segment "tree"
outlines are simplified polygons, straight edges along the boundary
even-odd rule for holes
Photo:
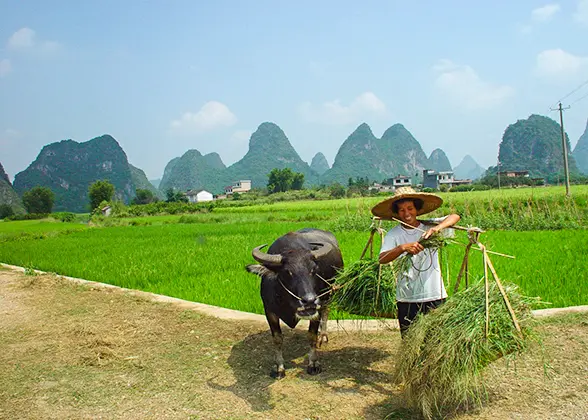
[[[337,182],[334,182],[336,183],[330,185],[328,189],[331,196],[335,198],[341,198],[345,196],[346,191],[344,186]]]
[[[304,183],[304,174],[302,173],[293,172],[290,168],[286,168],[282,169],[274,168],[268,176],[268,181],[267,188],[269,193],[284,192],[292,189],[301,190]]]
[[[3,219],[10,216],[14,215],[14,211],[12,207],[8,204],[0,204],[0,219]]]
[[[304,183],[305,178],[303,173],[294,173],[293,179],[292,180],[292,184],[291,188],[294,190],[302,190]]]
[[[132,204],[141,205],[148,204],[157,201],[157,197],[153,194],[153,192],[147,189],[137,189],[136,192],[136,196],[132,199]]]
[[[102,201],[110,202],[114,194],[114,187],[109,181],[105,180],[101,180],[93,183],[89,188],[89,194],[91,210],[92,212],[99,206]]]
[[[28,191],[24,192],[22,199],[24,205],[28,213],[43,214],[51,213],[55,198],[53,191],[47,187],[37,186]]]
[[[188,202],[188,198],[180,191],[176,191],[172,188],[170,188],[166,190],[166,202],[170,203],[173,202]]]

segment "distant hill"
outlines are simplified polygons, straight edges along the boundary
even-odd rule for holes
[[[268,174],[275,168],[282,169],[288,167],[293,171],[303,173],[305,177],[305,187],[316,184],[318,180],[318,174],[311,170],[310,166],[302,160],[281,128],[276,124],[264,121],[250,137],[248,152],[243,158],[227,168],[227,180],[229,184],[242,179],[251,179],[253,188],[267,186]]]
[[[579,139],[574,149],[572,154],[576,161],[578,169],[584,174],[588,175],[588,120],[587,125],[585,130],[583,134]]]
[[[367,177],[371,180],[381,181],[400,174],[413,177],[417,174],[422,174],[422,170],[428,166],[428,159],[419,143],[402,124],[396,124],[387,129],[380,139],[376,138],[371,129],[366,123],[362,123],[342,144],[336,156],[332,167],[321,176],[321,182],[327,183],[336,182],[347,184],[349,178]]]
[[[166,167],[159,188],[160,193],[165,194],[169,187],[181,191],[204,189],[217,194],[222,191],[226,183],[224,175],[225,170],[225,166],[217,153],[208,154],[203,156],[198,150],[192,149],[186,152],[181,157],[172,159]]]
[[[158,189],[161,182],[161,181],[160,177],[159,179],[149,180],[149,181],[154,188]]]
[[[458,165],[454,169],[454,177],[457,179],[468,179],[475,180],[480,178],[484,173],[485,169],[478,164],[470,155],[466,155]]]
[[[154,187],[151,183],[147,178],[143,170],[136,167],[131,164],[129,166],[131,173],[132,182],[135,189],[145,189],[151,191],[153,194],[161,199],[162,199],[166,196],[164,194],[160,193],[158,189]]]
[[[430,155],[428,160],[429,164],[427,169],[432,169],[438,172],[445,171],[452,171],[452,168],[450,162],[445,153],[442,149],[436,148]]]
[[[115,186],[115,196],[127,203],[134,197],[136,189],[133,179],[133,171],[141,179],[137,171],[132,170],[125,153],[117,141],[111,135],[103,135],[82,143],[79,143],[70,139],[57,142],[44,146],[34,162],[30,164],[28,168],[16,175],[14,181],[14,188],[19,195],[36,186],[42,186],[49,187],[55,194],[54,211],[87,212],[89,203],[88,189],[91,184],[98,180],[107,180]]]
[[[320,152],[318,152],[313,158],[310,165],[310,168],[319,175],[321,175],[325,172],[330,169],[329,165],[324,155]]]
[[[559,173],[563,173],[563,159],[561,147],[561,127],[557,122],[550,118],[544,116],[533,114],[528,119],[520,120],[508,126],[505,131],[499,147],[499,160],[501,164],[501,170],[528,170],[532,177],[549,177]],[[572,154],[568,136],[565,133],[568,152],[568,165],[570,174],[577,174],[578,170]],[[495,172],[496,168],[490,167],[489,172]]]
[[[267,185],[268,175],[274,168],[282,169],[288,167],[305,175],[305,186],[314,185],[318,180],[318,175],[299,156],[280,127],[270,122],[263,122],[251,136],[248,151],[244,157],[230,166],[226,168],[217,152],[203,156],[196,150],[189,151],[180,158],[174,158],[166,166],[163,177],[159,186],[159,190],[164,192],[171,187],[184,191],[188,189],[206,189],[215,194],[224,193],[224,187],[231,185],[240,180],[252,180],[252,188],[263,188]]]
[[[8,176],[5,171],[1,163],[0,164],[0,204],[6,204],[10,205],[15,213],[26,213],[23,205],[21,199],[16,192],[13,187]]]

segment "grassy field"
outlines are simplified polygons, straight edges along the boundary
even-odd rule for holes
[[[358,260],[368,239],[371,220],[370,208],[382,198],[366,197],[350,199],[277,203],[236,207],[220,207],[211,212],[186,215],[167,215],[127,218],[108,218],[99,226],[38,220],[0,223],[0,261],[7,263],[176,297],[251,312],[262,313],[258,277],[246,272],[244,266],[255,262],[251,256],[251,248],[271,241],[289,231],[310,226],[332,230],[340,242],[346,264]],[[459,225],[466,226],[477,219],[502,221],[503,229],[489,230],[481,239],[491,250],[515,256],[515,259],[491,256],[501,279],[519,284],[525,294],[540,297],[555,307],[588,304],[588,290],[584,287],[587,277],[584,271],[588,252],[585,230],[588,186],[580,186],[573,189],[573,200],[563,198],[564,188],[534,188],[445,194],[445,210],[436,212],[458,211],[463,217]],[[464,247],[454,244],[447,248],[445,274],[449,270],[447,287],[452,290],[464,253]],[[472,281],[482,276],[481,252],[472,251]],[[541,211],[531,212],[523,204],[534,199]],[[522,229],[521,220],[539,225],[538,229]],[[565,217],[570,217],[569,229],[553,229],[561,224],[566,228]],[[458,242],[467,243],[464,232],[458,232]],[[388,230],[393,224],[385,221],[383,227]],[[373,245],[376,252],[379,248],[379,240]]]
[[[227,225],[205,223],[191,224],[170,224],[146,226],[125,226],[89,229],[39,240],[24,240],[4,242],[0,246],[0,261],[12,264],[98,281],[251,312],[262,313],[258,278],[244,270],[245,264],[255,263],[250,254],[254,246],[270,242],[284,232],[307,226],[306,222],[257,223],[253,222]],[[484,233],[483,240],[489,249],[515,256],[515,260],[497,256],[492,259],[500,276],[521,286],[524,292],[532,296],[539,296],[557,306],[588,304],[588,291],[583,286],[586,279],[584,267],[588,252],[583,231],[563,230],[531,232],[497,231]],[[358,259],[369,236],[367,232],[337,232],[346,264]],[[454,283],[465,248],[451,244],[448,249],[450,284]],[[481,277],[481,257],[479,251],[472,251],[472,279]],[[465,244],[465,239],[461,232],[458,239]],[[378,241],[375,246],[376,253],[379,246]]]

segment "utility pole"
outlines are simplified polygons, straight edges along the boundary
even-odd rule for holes
[[[565,133],[563,119],[563,110],[571,108],[568,106],[563,108],[560,101],[557,109],[552,109],[552,111],[558,110],[560,115],[560,123],[562,142],[563,155],[564,167],[565,183],[566,187],[566,196],[570,195],[569,173],[568,166],[568,158],[567,147],[565,139]]]

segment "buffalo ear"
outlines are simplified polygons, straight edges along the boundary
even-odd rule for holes
[[[251,273],[258,275],[261,277],[265,276],[274,275],[275,273],[266,267],[260,264],[251,264],[246,266],[246,270]]]

